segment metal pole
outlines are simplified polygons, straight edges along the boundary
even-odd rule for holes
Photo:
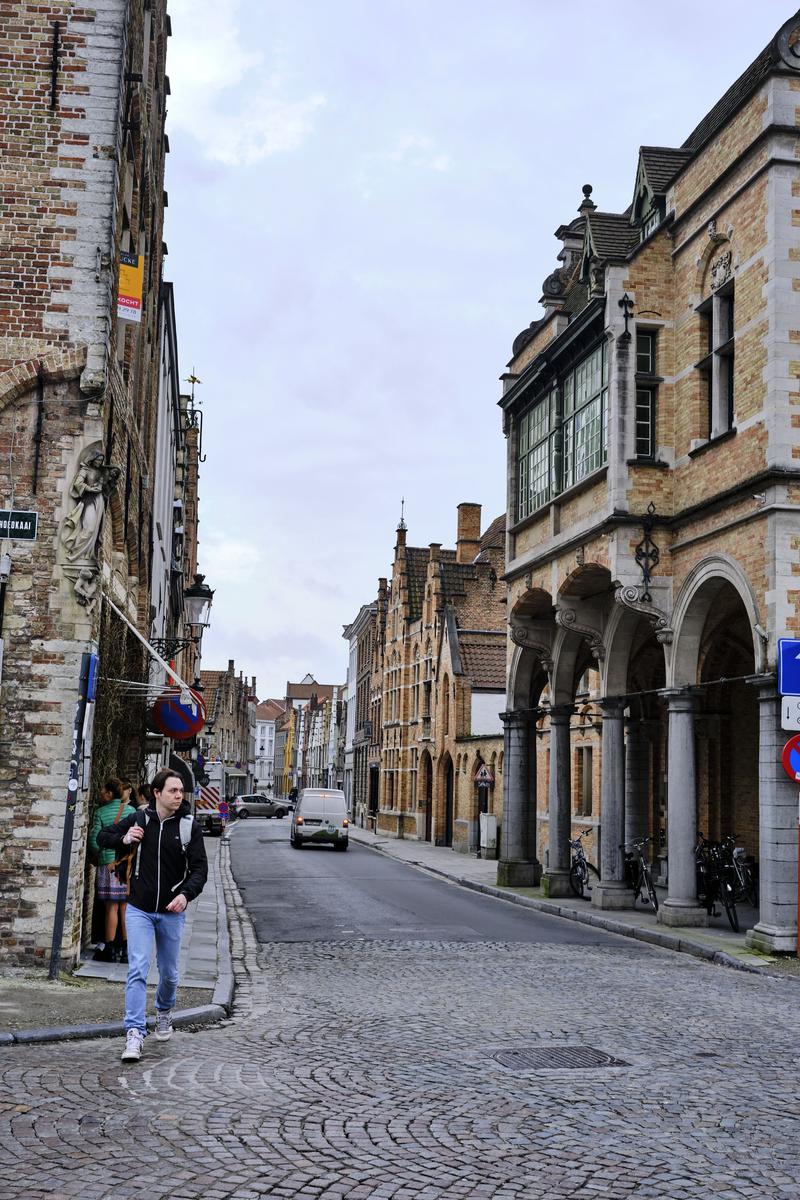
[[[57,979],[60,967],[61,950],[72,847],[75,811],[77,799],[79,765],[83,739],[83,729],[90,682],[91,666],[95,656],[85,651],[82,656],[79,684],[79,691],[74,717],[71,753],[67,791],[67,801],[63,834],[49,968],[49,980]]]

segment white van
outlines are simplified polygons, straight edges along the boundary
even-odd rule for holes
[[[293,847],[299,849],[308,843],[321,844],[332,844],[335,850],[347,851],[349,842],[349,822],[344,792],[337,789],[320,789],[308,788],[302,790],[292,815],[290,834],[290,842]]]

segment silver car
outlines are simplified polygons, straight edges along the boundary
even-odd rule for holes
[[[236,796],[234,800],[234,809],[239,819],[246,819],[251,816],[258,816],[282,818],[287,815],[291,807],[288,800],[270,797],[262,793]]]

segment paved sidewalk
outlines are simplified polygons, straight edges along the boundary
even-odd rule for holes
[[[655,913],[648,908],[608,911],[593,908],[589,901],[572,897],[546,898],[540,888],[510,888],[497,886],[497,862],[461,853],[418,840],[389,838],[351,825],[350,832],[352,839],[397,859],[450,879],[462,886],[558,916],[592,925],[626,936],[729,966],[750,971],[796,975],[797,960],[770,956],[751,950],[745,943],[746,930],[756,922],[755,910],[743,908],[740,914],[741,932],[737,934],[730,929],[723,913],[706,928],[665,926],[659,924]]]
[[[222,851],[219,839],[205,839],[209,865],[209,877],[201,897],[189,906],[181,953],[181,989],[199,989],[212,992],[210,1004],[174,1010],[173,1019],[176,1026],[207,1024],[224,1019],[229,1013],[233,999],[234,981],[221,868],[221,855],[227,853],[227,845]],[[56,1026],[17,1029],[9,1033],[0,1033],[0,1043],[42,1042],[122,1035],[124,1030],[122,1021],[87,1022],[82,1018],[86,1007],[78,989],[72,995],[68,989],[59,993],[61,1022]],[[126,964],[93,962],[90,951],[73,974],[79,979],[102,980],[119,985],[121,1009],[123,987],[127,972]],[[157,983],[157,970],[154,964],[147,983]]]

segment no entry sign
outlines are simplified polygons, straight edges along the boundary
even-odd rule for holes
[[[800,733],[789,739],[786,743],[783,750],[781,759],[783,767],[786,773],[793,782],[800,782]]]

